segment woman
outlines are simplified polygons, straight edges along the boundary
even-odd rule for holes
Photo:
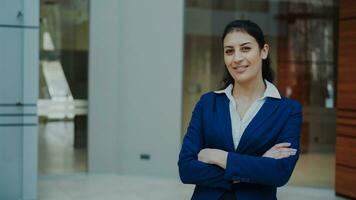
[[[297,152],[299,145],[300,130],[302,121],[302,107],[298,102],[281,96],[275,86],[271,83],[273,79],[268,56],[269,46],[265,43],[262,30],[255,23],[245,20],[237,20],[228,24],[225,28],[222,39],[226,72],[223,81],[224,85],[222,90],[204,94],[196,105],[186,134],[184,138],[178,162],[180,177],[183,183],[196,185],[192,198],[198,200],[226,200],[230,199],[247,200],[276,200],[276,188],[286,184],[291,175],[299,156]]]

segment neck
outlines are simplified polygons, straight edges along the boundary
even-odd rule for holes
[[[250,100],[252,101],[261,97],[262,97],[266,88],[266,87],[262,78],[258,77],[256,77],[256,78],[247,82],[241,83],[235,81],[233,90],[233,94],[234,98],[239,99],[243,99]]]

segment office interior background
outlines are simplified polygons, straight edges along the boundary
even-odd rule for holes
[[[301,136],[301,155],[294,172],[287,186],[280,190],[279,199],[356,199],[356,84],[356,57],[356,0],[152,0],[148,1],[136,0],[0,0],[0,130],[0,200],[68,199],[189,199],[193,188],[179,182],[177,163],[180,146],[194,106],[201,94],[218,88],[224,68],[220,38],[224,25],[235,19],[250,19],[258,23],[264,31],[271,48],[270,53],[276,77],[275,83],[282,95],[299,100],[303,105],[303,126]]]

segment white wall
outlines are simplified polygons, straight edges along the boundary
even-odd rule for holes
[[[90,45],[89,90],[89,168],[90,172],[116,172],[128,174],[176,177],[178,173],[176,164],[180,145],[181,125],[182,90],[183,48],[183,22],[184,0],[153,0],[149,1],[133,0],[123,0],[119,2],[115,0],[97,1],[92,0],[90,6]],[[150,160],[140,160],[140,153],[146,153],[150,155]]]
[[[115,172],[117,168],[117,153],[119,129],[118,122],[118,107],[119,93],[118,88],[119,70],[119,29],[118,24],[119,14],[118,10],[119,6],[117,0],[106,0],[100,1],[94,0],[90,2],[90,23],[89,59],[89,103],[88,126],[89,142],[88,140],[89,168],[89,172]]]

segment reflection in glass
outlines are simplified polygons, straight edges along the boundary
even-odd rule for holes
[[[89,0],[41,0],[40,9],[40,59],[41,63],[39,72],[40,82],[40,91],[38,104],[39,124],[39,174],[61,174],[86,171],[87,165],[87,116],[88,64],[89,28]]]

